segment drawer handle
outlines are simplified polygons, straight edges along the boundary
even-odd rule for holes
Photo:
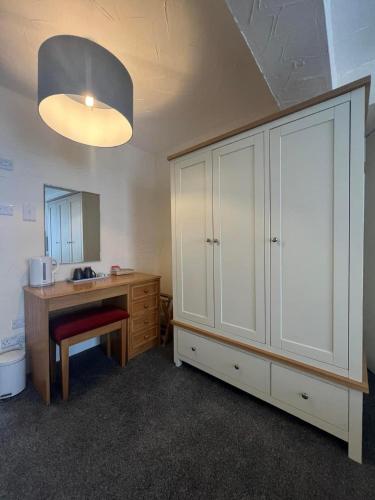
[[[149,305],[145,304],[144,307],[144,309],[148,309],[149,307]]]
[[[304,393],[300,393],[300,395],[304,400],[308,400],[309,399],[309,395],[307,393],[303,392]]]
[[[236,370],[239,370],[239,365],[237,364],[235,364],[234,367]]]
[[[147,289],[145,289],[144,292],[146,294],[150,291]]]
[[[151,335],[144,335],[144,339],[148,339],[150,336]]]
[[[145,325],[149,324],[149,322],[150,321],[146,320],[144,322]]]
[[[196,347],[192,346],[194,347],[191,347],[191,350],[194,352],[197,350]]]

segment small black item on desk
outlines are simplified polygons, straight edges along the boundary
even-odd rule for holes
[[[83,278],[89,279],[92,278],[96,277],[96,272],[91,269],[93,268],[89,267],[85,267],[85,268],[83,272]]]
[[[73,274],[73,280],[80,280],[84,278],[84,273],[82,269],[80,268],[75,268]]]

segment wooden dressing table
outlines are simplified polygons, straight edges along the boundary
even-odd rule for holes
[[[77,284],[66,282],[57,282],[51,286],[43,288],[24,287],[25,309],[25,328],[27,351],[29,358],[33,384],[48,405],[50,402],[49,330],[49,320],[51,315],[56,315],[78,307],[97,302],[113,304],[128,310],[130,315],[128,329],[127,349],[129,359],[146,350],[160,343],[159,311],[160,277],[142,273],[135,273],[130,275],[120,276],[111,276],[101,280]]]

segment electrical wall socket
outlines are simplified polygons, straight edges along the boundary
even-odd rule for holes
[[[14,206],[10,204],[0,204],[0,215],[13,216],[13,212]]]
[[[18,329],[24,328],[25,324],[24,319],[22,318],[17,318],[19,319],[12,320],[12,324],[11,325],[13,330]]]
[[[23,206],[23,221],[36,221],[36,205],[33,203],[24,203]]]
[[[12,160],[3,158],[0,158],[0,169],[10,171],[14,170],[13,169],[13,164]]]
[[[4,352],[7,351],[24,347],[24,335],[20,335],[16,335],[10,336],[0,339],[0,351]]]

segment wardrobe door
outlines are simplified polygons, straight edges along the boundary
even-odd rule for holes
[[[61,231],[61,263],[72,263],[72,246],[71,242],[72,238],[71,233],[71,221],[70,202],[67,198],[59,202],[60,209]]]
[[[262,133],[232,143],[214,150],[213,154],[214,204],[214,249],[215,289],[215,327],[223,331],[265,343],[265,221],[264,217],[265,199],[264,154],[264,137]]]
[[[70,197],[70,203],[71,225],[71,238],[72,260],[73,263],[79,263],[84,261],[83,254],[83,239],[82,216],[82,201],[81,194]]]
[[[48,203],[49,219],[49,255],[59,263],[61,262],[61,227],[60,212],[60,208],[59,204],[55,203]]]
[[[213,270],[212,215],[212,171],[211,152],[197,152],[175,162],[176,219],[175,223],[176,231],[177,317],[202,324],[214,326]]]
[[[345,103],[273,129],[270,133],[271,219],[271,343],[281,349],[346,368],[348,364],[348,302],[349,238],[349,103]]]

